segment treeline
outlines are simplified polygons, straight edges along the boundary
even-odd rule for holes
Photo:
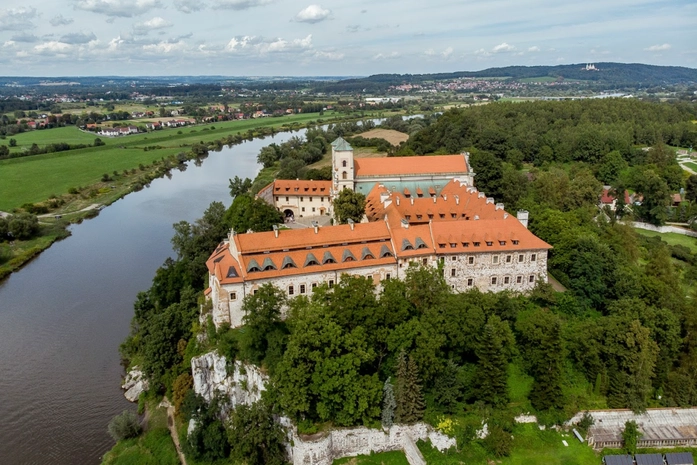
[[[39,146],[38,144],[34,143],[27,149],[20,151],[11,152],[8,147],[4,145],[0,145],[0,159],[11,158],[16,158],[41,154],[52,153],[71,150],[75,150],[90,147],[102,146],[106,144],[99,138],[96,138],[93,144],[76,144],[72,145],[63,142],[48,144],[44,146]],[[10,146],[16,146],[16,142],[11,142],[15,139],[10,139]]]

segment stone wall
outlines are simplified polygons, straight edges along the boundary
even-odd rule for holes
[[[631,226],[635,228],[647,230],[656,232],[661,233],[675,233],[689,236],[693,237],[697,237],[697,231],[694,231],[674,226],[656,226],[651,224],[638,222],[631,222]]]
[[[336,458],[405,449],[414,455],[413,441],[429,439],[438,450],[446,450],[456,445],[456,440],[436,431],[430,426],[423,423],[412,425],[394,425],[387,431],[363,427],[332,430],[322,437],[314,440],[302,439],[288,418],[282,417],[278,421],[289,429],[289,439],[288,450],[290,461],[295,465],[331,465]],[[192,358],[191,365],[194,382],[194,391],[208,401],[212,400],[216,393],[225,396],[232,407],[242,404],[249,405],[259,400],[268,378],[258,367],[238,361],[234,361],[232,374],[228,376],[228,360],[216,352],[212,352]],[[411,463],[423,463],[412,457]]]

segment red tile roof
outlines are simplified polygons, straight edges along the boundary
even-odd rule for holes
[[[430,156],[391,157],[383,158],[355,158],[354,163],[356,178],[376,176],[405,175],[436,174],[460,174],[468,172],[464,155],[436,155]]]

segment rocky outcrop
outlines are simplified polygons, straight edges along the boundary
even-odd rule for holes
[[[216,394],[222,395],[229,399],[229,404],[233,407],[240,404],[250,405],[261,399],[261,392],[265,390],[265,384],[269,378],[257,367],[237,361],[232,364],[232,374],[228,377],[228,362],[225,356],[220,355],[216,352],[211,352],[201,356],[192,358],[191,364],[194,383],[194,392],[200,395],[207,401],[211,401]]]
[[[131,402],[137,402],[141,393],[148,390],[149,386],[148,381],[142,371],[137,367],[133,367],[128,373],[122,386],[125,391],[124,396]]]
[[[343,457],[397,450],[404,450],[411,464],[423,464],[423,459],[414,444],[417,440],[430,440],[433,446],[443,451],[456,446],[456,440],[434,430],[430,425],[422,423],[411,425],[394,425],[387,430],[367,428],[363,427],[333,430],[318,439],[305,439],[300,437],[289,419],[282,417],[278,421],[289,430],[288,451],[290,462],[296,465],[331,465],[333,460]],[[233,408],[241,404],[249,405],[259,400],[268,378],[258,367],[237,361],[229,365],[225,356],[220,355],[215,351],[192,359],[191,364],[194,383],[194,391],[208,401],[212,400],[216,395],[222,395],[229,401],[228,405]],[[195,426],[193,419],[189,428],[190,432]]]

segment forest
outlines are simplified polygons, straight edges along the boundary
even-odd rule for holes
[[[654,406],[697,406],[697,247],[670,245],[659,238],[637,234],[623,219],[641,219],[659,224],[671,217],[694,223],[697,198],[697,177],[682,172],[669,145],[688,146],[696,141],[696,106],[648,103],[631,100],[588,100],[580,102],[501,103],[449,111],[439,117],[426,119],[396,154],[415,155],[469,151],[478,188],[504,202],[508,211],[524,208],[530,212],[530,230],[554,247],[549,254],[549,273],[565,288],[563,293],[542,282],[530,295],[450,291],[439,268],[411,266],[405,280],[391,280],[378,289],[365,278],[345,276],[332,287],[320,286],[311,295],[287,300],[285,293],[268,284],[244,300],[245,325],[239,329],[217,328],[206,318],[206,303],[201,294],[206,276],[205,261],[234,221],[252,214],[251,182],[236,181],[233,196],[248,197],[237,211],[215,202],[195,224],[177,223],[172,241],[177,255],[158,270],[151,288],[137,297],[131,335],[120,348],[126,365],[142,367],[151,382],[150,397],[166,394],[174,401],[182,426],[194,419],[197,426],[184,445],[188,457],[205,462],[250,457],[246,463],[280,463],[284,460],[274,414],[292,418],[300,433],[311,434],[333,426],[378,426],[423,420],[457,437],[457,450],[449,452],[453,460],[477,463],[510,454],[515,445],[513,416],[533,412],[542,425],[560,424],[579,411],[601,408],[629,408],[638,412]],[[272,380],[260,405],[221,417],[222,400],[208,405],[193,393],[190,358],[214,349],[230,359],[259,364]],[[641,204],[619,205],[615,212],[596,207],[604,184],[642,196]],[[327,148],[308,132],[308,141],[296,141],[296,152],[313,153]],[[684,188],[686,201],[671,207],[667,195]],[[475,433],[486,421],[490,435],[480,440]],[[273,156],[266,167],[278,169],[285,158]],[[273,220],[257,217],[260,229],[270,229]]]

